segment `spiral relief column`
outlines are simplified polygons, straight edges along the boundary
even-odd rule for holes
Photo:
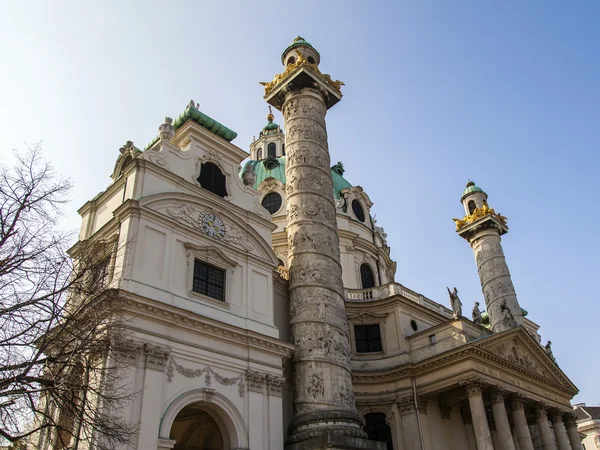
[[[337,444],[344,448],[382,448],[379,443],[366,440],[355,408],[350,365],[349,331],[345,311],[334,198],[325,120],[326,110],[341,99],[340,84],[318,70],[319,55],[317,51],[300,37],[282,55],[287,70],[265,86],[267,101],[283,112],[286,135],[285,147],[287,156],[286,169],[288,254],[290,261],[289,273],[290,313],[292,340],[295,345],[294,368],[294,417],[288,449],[325,448],[324,444]]]

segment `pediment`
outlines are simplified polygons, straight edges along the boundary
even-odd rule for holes
[[[576,390],[575,386],[558,366],[546,353],[539,343],[526,331],[522,328],[518,328],[504,333],[495,334],[474,345],[484,351],[519,369],[524,369],[538,376],[572,389]]]
[[[369,323],[372,322],[379,322],[383,319],[389,315],[386,313],[383,314],[371,312],[365,312],[358,314],[350,314],[346,317],[353,322]]]
[[[277,265],[277,258],[270,245],[254,227],[234,211],[214,205],[202,203],[196,198],[185,194],[175,193],[165,193],[148,197],[140,201],[140,206],[153,211],[163,217],[193,230],[212,242],[216,246],[221,244],[235,248],[240,251],[260,257],[274,267]],[[270,228],[266,231],[270,237]]]

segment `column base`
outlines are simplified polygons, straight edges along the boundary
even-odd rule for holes
[[[286,450],[369,450],[386,450],[386,443],[361,438],[335,434],[327,432],[325,434],[287,445],[283,448]]]

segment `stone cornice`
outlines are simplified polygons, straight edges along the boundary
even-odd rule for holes
[[[496,367],[500,366],[509,372],[559,392],[564,396],[572,397],[578,392],[576,388],[568,387],[509,362],[493,354],[483,350],[471,343],[432,357],[421,362],[398,367],[390,370],[375,372],[353,372],[353,378],[358,384],[365,383],[369,384],[395,380],[399,378],[420,376],[430,372],[438,370],[442,367],[459,363],[469,359],[485,363],[493,362]],[[515,331],[510,329],[509,334]],[[476,343],[481,344],[482,339]],[[487,343],[489,338],[484,338]],[[497,334],[492,336],[496,338]]]
[[[347,313],[358,313],[362,310],[374,311],[377,310],[383,310],[391,306],[396,306],[400,305],[406,309],[418,315],[425,316],[429,319],[438,322],[438,324],[444,324],[448,322],[448,318],[439,313],[419,304],[408,298],[398,294],[393,294],[391,296],[375,300],[363,301],[345,301]]]
[[[180,328],[188,329],[200,334],[225,340],[237,344],[247,346],[276,355],[283,358],[290,358],[295,350],[293,344],[269,337],[253,331],[244,329],[203,317],[188,311],[138,296],[129,292],[120,290],[119,295],[127,300],[127,307],[130,312],[138,316],[143,315],[159,322],[175,323]]]

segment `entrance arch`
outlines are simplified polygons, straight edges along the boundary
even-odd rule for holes
[[[161,419],[159,438],[175,442],[173,449],[190,450],[216,450],[248,447],[246,428],[243,419],[233,404],[226,398],[210,389],[197,389],[178,395],[169,403]]]

